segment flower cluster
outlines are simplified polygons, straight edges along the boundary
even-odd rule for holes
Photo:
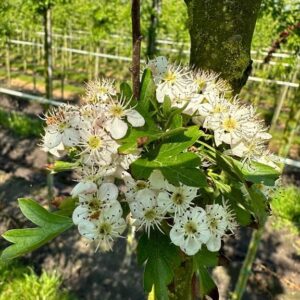
[[[268,162],[265,158],[269,156],[265,146],[266,142],[272,138],[255,113],[255,109],[250,105],[243,105],[236,97],[230,98],[231,90],[227,82],[220,78],[219,74],[209,71],[202,71],[192,70],[184,67],[168,64],[167,58],[159,57],[148,62],[148,67],[152,70],[154,81],[157,87],[156,94],[158,102],[162,103],[167,95],[170,100],[173,107],[182,108],[184,114],[191,116],[194,123],[212,132],[214,136],[215,146],[225,145],[226,154],[232,155],[241,158],[243,162],[258,161],[276,167],[276,164],[272,163],[273,159]]]
[[[196,139],[179,153],[193,158],[192,162],[199,161],[197,167],[185,161],[180,167],[193,168],[213,179],[220,191],[209,199],[200,185],[190,186],[184,181],[168,177],[158,163],[144,176],[135,176],[130,167],[139,157],[146,158],[150,165],[153,157],[147,157],[148,154],[157,155],[163,142],[162,134],[168,134],[171,129],[163,124],[160,118],[161,108],[166,100],[171,104],[172,114],[176,113],[188,121],[178,126],[180,130],[173,129],[173,134],[181,134],[183,125],[186,130],[191,123],[197,132],[209,137],[210,148],[215,148],[221,153],[233,156],[243,162],[259,161],[276,168],[274,161],[265,149],[265,142],[271,137],[256,116],[255,111],[251,106],[242,105],[238,99],[227,98],[231,91],[227,83],[214,73],[206,71],[197,71],[171,64],[163,57],[159,57],[147,63],[147,68],[151,69],[156,99],[151,112],[145,112],[136,101],[124,96],[116,88],[113,81],[102,79],[87,84],[87,91],[80,106],[64,105],[47,113],[45,117],[46,126],[42,144],[43,149],[58,157],[68,152],[73,159],[78,181],[71,193],[77,204],[72,217],[81,235],[96,244],[96,248],[105,251],[112,249],[114,241],[124,233],[128,221],[139,230],[144,230],[150,238],[152,230],[159,230],[165,234],[169,234],[171,242],[179,247],[186,255],[195,255],[204,244],[211,251],[218,251],[221,246],[221,240],[227,233],[234,232],[236,226],[235,215],[229,201],[221,200],[230,198],[221,194],[230,192],[230,183],[222,183],[222,171],[215,173],[209,168],[210,162],[197,146]],[[125,140],[130,140],[132,131],[134,144],[127,153],[119,150]],[[150,148],[138,144],[137,137],[148,139],[147,132],[156,142],[149,141]],[[144,117],[154,121],[150,132]],[[192,146],[196,149],[195,153],[189,153]],[[172,162],[172,150],[168,161]],[[143,107],[151,107],[152,103]]]

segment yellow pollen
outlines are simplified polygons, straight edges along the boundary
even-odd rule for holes
[[[193,234],[197,232],[197,227],[195,223],[191,221],[189,222],[187,222],[184,226],[185,231],[189,234]]]
[[[137,182],[136,186],[136,190],[141,190],[147,188],[148,185],[147,184],[145,181],[141,181],[141,180]]]
[[[223,105],[219,104],[218,104],[214,106],[213,111],[215,113],[217,113],[226,112],[227,110]]]
[[[200,90],[201,90],[205,87],[206,83],[206,81],[202,79],[197,79],[196,82],[197,83]]]
[[[103,223],[99,228],[99,232],[100,234],[109,235],[111,233],[112,229],[112,227],[110,223]]]
[[[102,143],[101,139],[97,136],[91,136],[88,141],[88,144],[91,149],[99,149],[101,147]]]
[[[106,87],[102,86],[99,88],[99,93],[101,94],[105,94],[109,91],[108,90]]]
[[[182,194],[178,193],[176,193],[172,198],[174,203],[179,205],[183,203],[184,201]]]
[[[151,209],[147,211],[146,212],[144,215],[145,219],[151,221],[155,219],[156,215],[156,213],[154,209]]]
[[[237,121],[231,117],[228,118],[223,121],[223,128],[226,130],[224,131],[230,132],[236,129],[238,125]]]
[[[48,116],[46,119],[46,124],[49,125],[53,125],[57,123],[58,121],[56,117],[54,116]]]
[[[124,116],[125,115],[123,107],[117,104],[118,105],[113,105],[110,110],[110,113],[115,117],[119,117],[119,118]]]
[[[168,71],[164,78],[165,81],[172,83],[174,83],[176,79],[176,77],[175,73]]]

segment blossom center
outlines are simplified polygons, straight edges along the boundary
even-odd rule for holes
[[[173,202],[178,205],[180,205],[184,202],[184,198],[182,194],[178,193],[177,193],[175,194],[174,194],[172,198],[173,198]]]
[[[112,231],[112,227],[110,223],[106,222],[102,223],[99,227],[99,233],[103,235],[110,235],[110,234]]]
[[[238,123],[234,118],[230,117],[229,117],[223,121],[223,129],[224,127],[225,131],[230,132],[236,129],[238,125]]]
[[[223,105],[219,104],[216,104],[213,109],[213,113],[219,113],[227,111],[226,110],[226,109]]]
[[[110,113],[115,117],[120,118],[124,116],[125,114],[123,107],[120,105],[113,105],[110,110]]]
[[[174,83],[176,81],[176,77],[175,73],[168,71],[166,75],[165,76],[164,80],[170,83]]]
[[[138,182],[137,180],[136,186],[136,190],[138,191],[144,189],[148,187],[147,183],[145,181],[139,180]]]
[[[197,79],[196,82],[200,91],[204,89],[206,85],[206,81],[202,79]]]
[[[88,141],[88,144],[91,149],[99,149],[101,147],[102,143],[101,139],[97,136],[93,135],[95,136],[91,136]]]
[[[156,211],[154,209],[150,209],[146,211],[144,215],[145,219],[149,221],[153,221],[156,217]]]
[[[195,234],[197,231],[197,226],[194,222],[191,221],[187,222],[184,226],[185,232],[188,234]]]

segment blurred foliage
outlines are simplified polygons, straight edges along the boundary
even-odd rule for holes
[[[38,299],[57,300],[74,300],[75,298],[71,296],[65,291],[61,290],[62,281],[61,277],[56,272],[50,273],[43,272],[39,277],[32,269],[21,264],[17,261],[13,261],[8,263],[4,263],[0,262],[0,300]]]
[[[273,194],[271,205],[273,213],[276,218],[276,222],[274,223],[275,227],[280,228],[289,227],[295,234],[300,234],[300,188],[290,185],[291,186],[281,187]]]
[[[26,116],[26,115],[14,112],[8,112],[4,110],[0,109],[0,127],[4,127],[4,128],[8,129],[15,134],[22,137],[39,137],[41,134],[43,129],[42,128],[42,120],[41,120],[37,118],[33,118]]]

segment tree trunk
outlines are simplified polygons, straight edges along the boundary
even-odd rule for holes
[[[158,25],[158,17],[160,12],[161,6],[161,0],[152,0],[151,14],[150,17],[150,25],[148,31],[148,40],[147,51],[147,55],[149,58],[153,58],[153,57],[156,53],[156,40],[157,32],[156,32]]]
[[[45,9],[43,17],[44,17],[44,39],[45,71],[45,86],[46,98],[51,99],[52,99],[53,93],[52,79],[53,74],[52,61],[52,34],[51,13],[51,8],[49,7]]]
[[[242,87],[246,82],[251,70],[252,61],[250,57],[251,43],[257,17],[261,2],[261,0],[230,0],[220,0],[216,1],[208,0],[185,0],[188,8],[189,22],[189,28],[191,43],[191,47],[190,64],[196,68],[209,69],[221,74],[221,77],[227,80],[233,88],[234,93],[238,93]]]

